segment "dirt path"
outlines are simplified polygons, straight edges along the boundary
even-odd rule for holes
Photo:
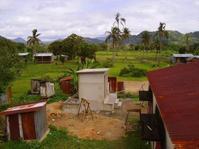
[[[147,90],[148,89],[148,85],[149,85],[148,81],[124,81],[125,90],[133,93],[138,93],[139,90],[142,89],[142,88]]]

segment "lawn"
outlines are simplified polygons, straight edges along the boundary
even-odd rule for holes
[[[142,142],[137,132],[128,135],[120,140],[114,141],[107,141],[85,140],[79,139],[75,137],[67,135],[66,130],[59,130],[55,128],[51,128],[51,130],[48,136],[42,143],[34,142],[29,143],[21,141],[19,142],[8,142],[0,144],[0,148],[8,149],[13,148],[19,149],[32,148],[36,149],[38,148],[49,149],[53,148],[60,149],[64,148],[77,149],[95,148],[98,149],[138,149],[146,149],[150,147],[145,143],[147,142]],[[62,93],[59,87],[58,79],[66,72],[67,68],[77,68],[77,60],[73,61],[68,61],[64,64],[57,63],[51,64],[27,64],[24,68],[20,75],[11,83],[12,87],[13,95],[13,103],[15,104],[33,101],[41,99],[40,97],[35,95],[33,96],[28,94],[30,90],[30,80],[33,78],[40,78],[48,76],[55,82],[55,87],[56,95],[50,99],[50,103],[61,99],[65,100],[68,97]],[[146,77],[119,77],[118,76],[121,69],[131,64],[138,68],[141,68],[148,71],[158,68],[153,66],[156,64],[155,57],[155,52],[131,51],[126,51],[124,52],[119,52],[115,53],[114,67],[110,68],[109,75],[113,76],[117,76],[120,80],[146,80]],[[99,51],[97,54],[97,61],[100,63],[105,63],[112,58],[112,52]],[[160,56],[160,67],[165,67],[169,65],[169,58],[172,52],[170,51],[163,51]]]

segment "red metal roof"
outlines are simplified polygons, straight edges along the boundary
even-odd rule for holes
[[[9,115],[19,113],[30,112],[39,110],[40,108],[46,105],[46,102],[37,102],[39,103],[34,103],[23,105],[12,107],[7,109],[7,110],[0,112],[0,115]]]
[[[183,142],[185,144],[191,141],[191,144],[196,143],[195,145],[199,145],[198,143],[199,139],[199,61],[185,64],[180,64],[175,66],[154,71],[149,72],[147,75],[153,92],[156,98],[157,103],[164,123],[169,133],[171,139],[174,144],[179,144],[179,142]]]

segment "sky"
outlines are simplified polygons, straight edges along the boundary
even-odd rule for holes
[[[119,12],[122,17],[126,18],[126,25],[130,30],[132,35],[137,34],[144,30],[152,31],[157,30],[160,22],[164,22],[167,24],[166,29],[171,30],[177,30],[183,33],[199,31],[199,0],[0,0],[0,35],[12,39],[19,37],[26,39],[35,27],[41,35],[40,39],[48,41],[64,38],[73,33],[86,37],[92,37],[105,36],[105,32],[111,29],[116,13]]]

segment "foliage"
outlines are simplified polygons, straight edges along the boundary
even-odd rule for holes
[[[120,72],[119,75],[122,76],[127,76],[136,77],[140,77],[145,76],[146,72],[145,70],[139,68],[135,68],[135,66],[131,64],[132,65],[128,65],[128,67],[124,67]]]
[[[142,42],[144,46],[144,49],[147,50],[149,49],[150,39],[151,41],[150,36],[148,31],[144,31],[142,34]]]
[[[62,41],[56,41],[52,42],[48,47],[48,50],[52,52],[53,54],[57,56],[58,55],[64,54],[63,53],[63,46]]]
[[[14,45],[8,43],[4,45],[1,45],[0,54],[0,93],[4,92],[6,88],[10,81],[14,79],[16,75],[18,75],[20,71],[20,65],[19,60],[17,54],[17,52]]]
[[[107,61],[102,62],[102,67],[106,68],[110,68],[114,66],[114,64],[112,60],[110,59],[105,60]]]
[[[32,36],[28,36],[27,44],[29,48],[30,46],[32,54],[33,56],[36,52],[37,48],[36,45],[37,47],[40,43],[41,42],[39,38],[38,38],[40,35],[40,33],[37,33],[37,29],[33,29],[32,32]]]

